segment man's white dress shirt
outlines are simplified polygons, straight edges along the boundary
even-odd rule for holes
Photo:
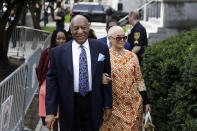
[[[107,44],[108,48],[111,48],[112,45],[111,44],[107,36]]]
[[[78,93],[79,91],[79,59],[81,51],[81,49],[80,44],[79,44],[74,40],[73,39],[72,46],[72,51],[73,65],[74,81],[74,92]],[[88,75],[89,87],[89,91],[92,91],[92,78],[91,63],[91,57],[89,43],[87,39],[86,42],[83,44],[82,44],[86,52],[87,59],[88,69]]]

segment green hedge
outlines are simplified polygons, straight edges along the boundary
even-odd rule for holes
[[[144,56],[144,60],[142,64],[142,70],[146,85],[148,94],[151,101],[152,113],[153,121],[156,126],[157,131],[197,131],[197,29],[188,32],[182,33],[174,37],[170,38],[158,43],[147,47]]]

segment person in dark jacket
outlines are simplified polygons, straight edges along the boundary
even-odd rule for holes
[[[109,4],[108,7],[106,10],[106,22],[107,22],[112,19],[113,10],[111,6]]]
[[[44,126],[45,124],[46,110],[45,105],[46,87],[46,75],[48,71],[50,62],[50,50],[55,47],[65,43],[67,40],[67,33],[66,31],[62,29],[58,29],[53,32],[51,39],[51,43],[49,48],[47,48],[42,52],[38,66],[36,69],[36,71],[39,83],[39,88],[40,86],[39,93],[39,115],[41,118]],[[54,131],[58,131],[58,122],[56,119],[54,126]],[[57,120],[59,116],[57,114],[56,118]]]
[[[62,11],[62,7],[58,7],[58,11],[56,17],[55,15],[54,19],[56,22],[56,29],[64,29],[64,19],[65,15],[63,9]]]
[[[44,23],[44,27],[46,27],[46,25],[48,22],[48,14],[49,16],[47,9],[44,9],[44,19],[43,17]]]
[[[18,31],[17,33],[18,29],[14,29],[16,30],[12,33],[11,38],[13,44],[12,48],[15,48],[17,43],[17,41]],[[10,12],[10,15],[8,19],[8,24],[9,26],[14,22],[15,18],[15,13],[13,8]]]
[[[131,30],[130,34],[128,36],[128,41],[131,45],[132,50],[131,51],[135,53],[138,57],[140,64],[142,60],[142,56],[146,46],[148,45],[147,35],[146,30],[140,22],[140,16],[139,12],[135,11],[133,11],[129,13],[129,23],[134,27]]]

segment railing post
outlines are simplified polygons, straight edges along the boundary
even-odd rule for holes
[[[25,70],[25,81],[23,86],[24,94],[23,104],[23,108],[22,121],[22,128],[24,131],[24,127],[25,125],[24,126],[25,118],[25,106],[26,94],[26,90],[27,80],[28,66],[26,63]]]
[[[147,21],[147,5],[145,5],[144,8],[144,21]],[[145,4],[147,3],[147,0],[144,0]]]
[[[158,11],[159,13],[158,6],[159,5],[158,0],[157,0],[156,5],[157,6],[156,9],[157,7],[156,12],[156,18],[159,18]]]
[[[26,40],[26,30],[23,26],[21,29],[22,40],[21,38],[21,47],[23,47],[22,50],[23,50],[22,53],[23,51],[22,57],[25,58],[25,46],[27,41]]]

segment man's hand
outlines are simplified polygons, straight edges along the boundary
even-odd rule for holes
[[[141,46],[134,46],[132,50],[132,52],[136,54],[141,50]]]
[[[110,118],[112,113],[112,109],[110,108],[105,108],[104,111],[104,115],[103,116],[104,122],[108,121]]]
[[[54,115],[47,115],[45,119],[46,126],[49,130],[53,129],[53,127],[55,120],[56,120]]]
[[[108,83],[112,80],[109,76],[109,74],[105,73],[103,73],[102,78],[102,84],[105,85],[110,84]]]
[[[150,112],[151,114],[151,109],[150,104],[146,104],[148,105],[145,105],[145,113]]]
[[[54,19],[57,20],[61,20],[62,18],[58,16],[55,16]]]

